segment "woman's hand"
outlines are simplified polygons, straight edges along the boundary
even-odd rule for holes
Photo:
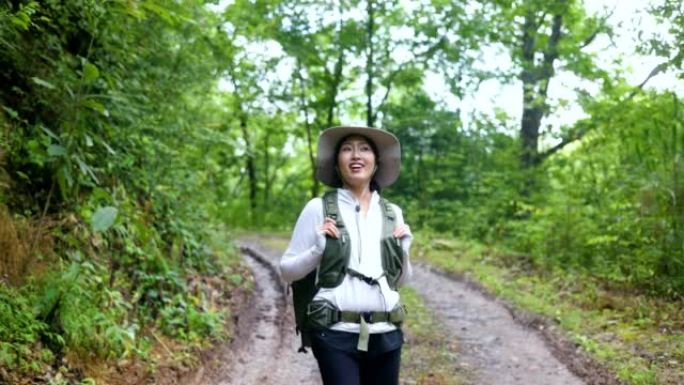
[[[393,236],[396,238],[400,239],[410,234],[410,229],[408,225],[406,224],[400,224],[395,227],[393,231]]]
[[[324,251],[326,243],[326,235],[327,235],[333,238],[339,238],[339,231],[336,226],[336,221],[331,218],[325,218],[324,222],[318,229],[316,239],[316,243],[314,253],[322,255]]]
[[[338,229],[336,226],[336,221],[330,217],[326,217],[323,224],[319,227],[319,233],[330,236],[330,237],[335,238],[339,238],[340,234]]]

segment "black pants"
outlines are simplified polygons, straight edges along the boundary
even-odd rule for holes
[[[401,350],[403,335],[400,329],[390,332],[370,335],[368,352],[357,351],[358,333],[351,333],[332,330],[317,331],[311,332],[312,349],[320,370],[324,385],[398,385]]]

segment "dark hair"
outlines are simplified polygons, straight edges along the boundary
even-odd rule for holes
[[[362,137],[370,146],[374,154],[376,166],[379,166],[379,153],[376,144],[366,136],[360,134],[352,133],[340,139],[337,143],[335,147],[334,157],[335,173],[333,187],[343,187],[343,182],[339,173],[339,170],[337,166],[339,152],[343,143],[349,138],[355,136]],[[373,191],[381,192],[381,188],[373,176],[370,182],[370,190]]]

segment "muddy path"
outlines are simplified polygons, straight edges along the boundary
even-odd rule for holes
[[[250,302],[239,316],[236,328],[236,339],[214,359],[221,362],[218,366],[198,376],[193,384],[232,385],[279,385],[286,384],[317,385],[321,384],[315,360],[310,351],[305,354],[297,352],[301,342],[294,332],[294,318],[288,298],[285,285],[280,280],[276,267],[280,254],[264,248],[255,241],[244,240],[240,244],[243,257],[253,274],[255,284],[254,293]]]
[[[518,385],[578,385],[586,383],[568,370],[565,364],[555,357],[542,337],[533,329],[519,324],[505,306],[464,282],[460,282],[433,270],[427,265],[420,264],[415,266],[411,285],[423,298],[427,306],[432,310],[444,328],[445,337],[457,339],[461,345],[459,349],[461,364],[472,371],[472,381],[477,384]]]
[[[471,283],[449,276],[424,264],[416,264],[411,285],[422,297],[435,316],[439,324],[443,325],[444,337],[458,342],[459,353],[452,365],[466,369],[468,373],[467,383],[475,385],[540,385],[619,384],[610,375],[588,359],[580,357],[563,341],[554,341],[554,334],[545,334],[539,324],[527,321],[508,305],[487,294]],[[245,260],[253,272],[256,286],[252,301],[240,316],[235,340],[220,359],[220,368],[202,376],[196,383],[218,385],[265,385],[288,384],[321,385],[315,360],[310,352],[306,354],[298,353],[299,339],[293,333],[294,320],[290,299],[283,282],[279,279],[277,265],[281,251],[268,249],[256,237],[240,241]]]

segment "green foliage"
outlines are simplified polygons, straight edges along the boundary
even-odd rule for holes
[[[110,360],[143,357],[149,360],[150,337],[157,329],[192,346],[224,335],[225,312],[208,307],[200,294],[189,292],[187,281],[196,276],[220,275],[236,260],[222,257],[233,251],[211,250],[206,241],[221,217],[231,187],[227,172],[233,171],[234,137],[228,133],[216,86],[223,60],[232,57],[218,15],[207,8],[204,1],[112,1],[76,0],[3,2],[0,6],[0,145],[0,199],[19,220],[28,223],[32,241],[21,246],[27,250],[23,266],[41,267],[15,292],[1,283],[0,365],[11,370],[41,370],[42,365],[62,366],[62,357]],[[54,251],[37,245],[38,240],[54,241]]]
[[[52,353],[36,344],[47,329],[47,325],[34,317],[32,308],[29,299],[21,295],[15,290],[0,285],[0,365],[12,368],[18,367],[22,370],[38,370],[37,363],[45,360],[49,360]]]
[[[165,333],[171,336],[178,337],[184,340],[194,341],[207,336],[215,338],[221,338],[224,334],[224,320],[225,314],[220,312],[208,311],[203,311],[194,304],[198,299],[194,297],[189,297],[178,293],[169,303],[168,305],[161,309],[157,322],[161,330]]]
[[[654,75],[666,69],[672,68],[676,69],[680,79],[684,76],[684,51],[680,43],[684,37],[684,2],[680,0],[654,2],[650,7],[650,12],[656,19],[657,23],[669,26],[665,29],[667,33],[658,32],[650,36],[646,35],[643,31],[639,34],[641,43],[637,48],[641,52],[653,53],[659,57],[663,58],[663,62],[656,67]]]
[[[682,229],[684,221],[684,207],[681,202],[684,186],[681,150],[684,146],[680,101],[674,94],[644,94],[626,103],[599,102],[592,106],[592,121],[597,128],[574,149],[551,160],[547,166],[549,179],[542,193],[534,201],[525,220],[509,222],[513,248],[532,253],[537,263],[573,269],[584,269],[611,282],[640,286],[657,294],[674,295],[684,292],[684,241]]]
[[[410,223],[417,223],[433,230],[465,235],[482,239],[497,235],[497,220],[511,216],[521,178],[518,172],[516,142],[508,136],[497,132],[497,124],[481,121],[476,122],[475,130],[465,130],[455,114],[442,110],[423,92],[415,91],[387,105],[384,126],[394,132],[401,141],[403,155],[402,174],[397,183],[387,191],[403,208]]]
[[[106,358],[115,358],[130,354],[136,349],[136,334],[140,326],[128,319],[131,304],[124,300],[120,292],[103,287],[108,274],[105,267],[93,261],[82,261],[80,255],[74,253],[72,262],[61,271],[56,271],[36,282],[39,295],[35,310],[38,318],[50,326],[44,337],[51,350],[60,353],[65,349],[80,354]]]

